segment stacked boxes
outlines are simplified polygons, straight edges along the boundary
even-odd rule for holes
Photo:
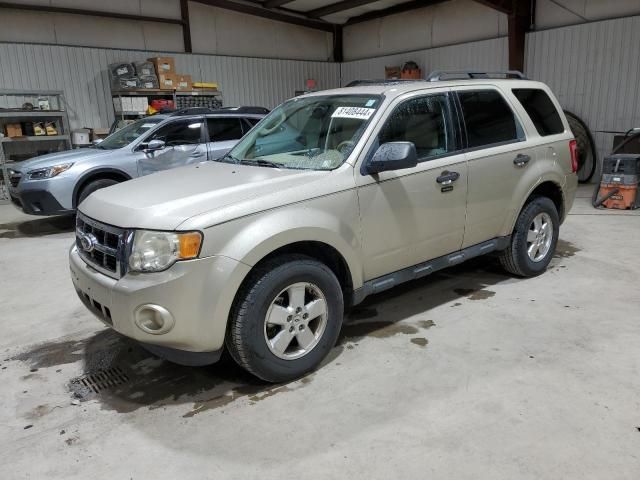
[[[111,87],[112,91],[121,91],[141,89],[155,89],[159,88],[154,65],[152,62],[144,61],[146,62],[122,63],[109,64],[109,71],[111,82]]]

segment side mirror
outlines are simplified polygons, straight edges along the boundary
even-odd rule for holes
[[[143,149],[146,152],[151,152],[160,150],[165,149],[166,145],[165,141],[157,139],[156,139],[149,141]]]
[[[411,142],[389,142],[381,145],[366,166],[367,173],[374,174],[385,171],[390,171],[415,167],[417,164],[417,155],[415,145]]]

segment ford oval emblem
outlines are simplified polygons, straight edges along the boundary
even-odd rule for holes
[[[85,233],[80,236],[79,241],[80,239],[80,245],[85,252],[89,253],[93,251],[97,243],[97,238],[93,235],[89,233]]]

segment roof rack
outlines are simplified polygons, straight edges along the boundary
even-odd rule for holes
[[[455,77],[452,79],[470,79],[503,78],[514,78],[524,80],[528,79],[522,72],[515,70],[488,72],[482,72],[467,70],[463,70],[461,71],[434,71],[425,79],[428,81],[432,81],[432,82],[444,80],[444,77]]]
[[[220,109],[216,110],[216,113],[231,113],[254,114],[267,114],[271,111],[265,107],[255,106],[233,106],[231,107],[224,107]]]

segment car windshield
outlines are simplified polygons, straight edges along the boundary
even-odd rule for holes
[[[375,95],[333,95],[323,96],[300,97],[284,103],[269,114],[226,155],[217,161],[272,167],[296,169],[331,170],[340,166],[347,158],[359,140],[368,122],[381,103],[383,97]]]
[[[104,140],[95,146],[99,149],[110,150],[122,148],[128,145],[162,121],[164,118],[144,118],[133,123],[115,132],[104,139]]]

